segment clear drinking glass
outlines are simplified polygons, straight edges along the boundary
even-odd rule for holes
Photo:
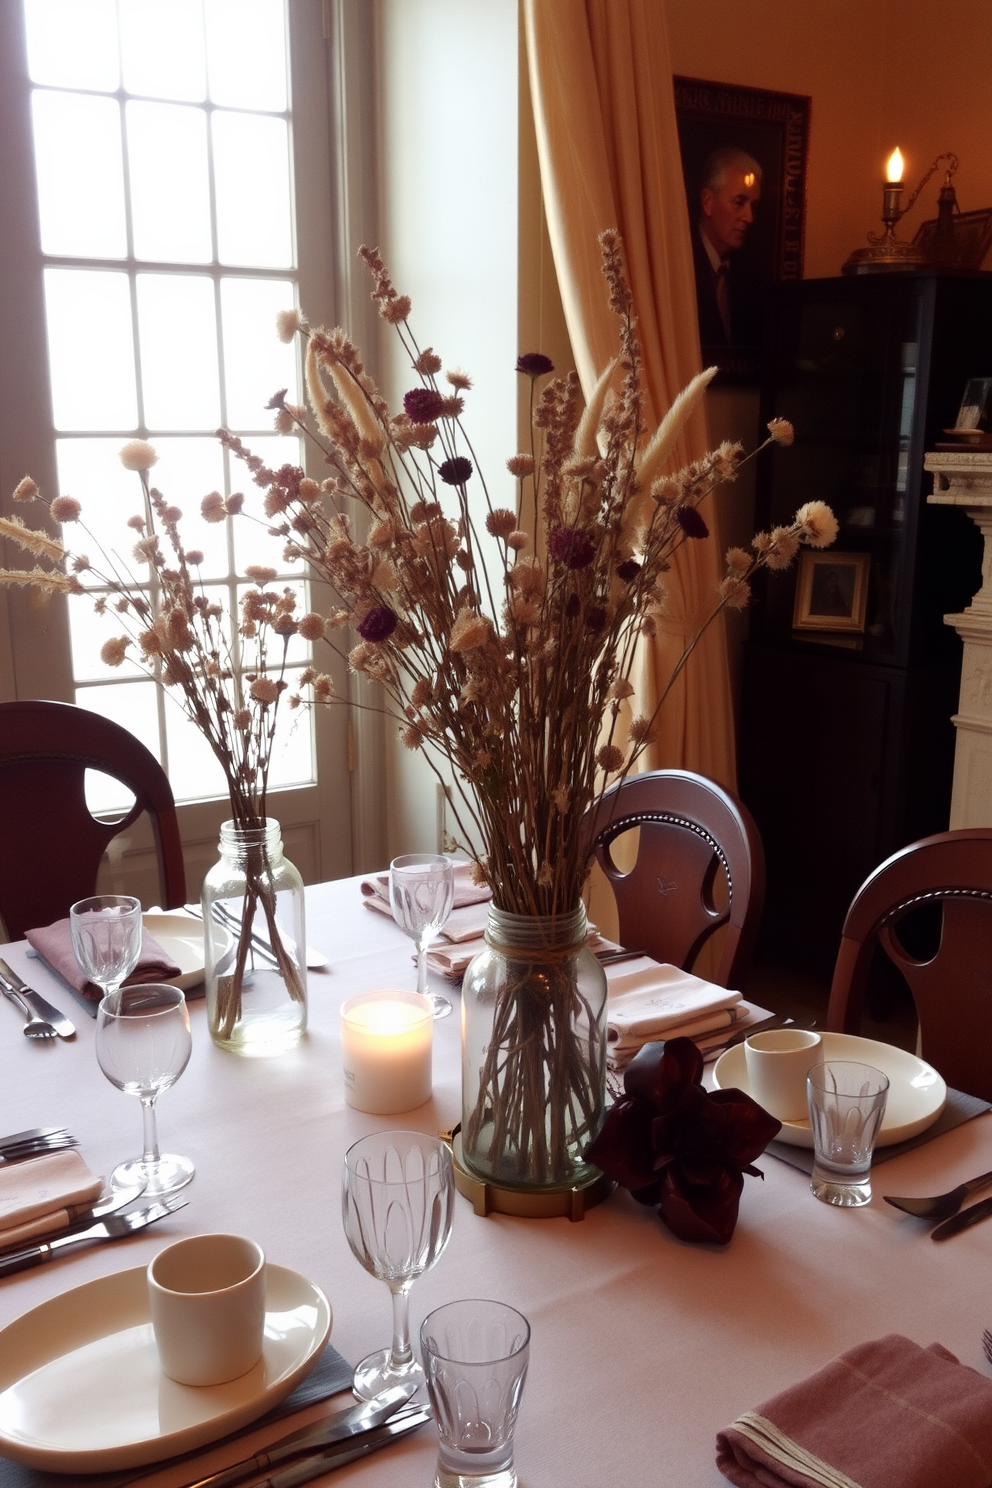
[[[409,854],[395,858],[389,866],[390,901],[395,921],[416,943],[418,955],[418,975],[417,992],[430,1000],[436,1018],[447,1016],[453,1010],[450,1001],[442,995],[429,991],[427,985],[427,949],[442,928],[451,912],[454,896],[453,868],[450,859],[442,855],[422,854]]]
[[[439,1432],[439,1453],[434,1488],[515,1488],[517,1478],[513,1463],[513,1433],[528,1365],[530,1328],[525,1316],[501,1302],[478,1299],[453,1302],[433,1311],[423,1323],[420,1336],[429,1393]]]
[[[829,1061],[813,1066],[807,1077],[808,1108],[815,1150],[811,1190],[818,1199],[829,1204],[852,1207],[867,1204],[871,1198],[870,1172],[874,1145],[884,1117],[889,1081],[883,1072],[871,1066],[849,1061]]]
[[[450,1151],[442,1141],[418,1132],[386,1131],[369,1135],[353,1145],[345,1155],[342,1201],[344,1228],[351,1250],[364,1268],[389,1286],[393,1307],[393,1339],[391,1347],[369,1355],[356,1367],[353,1388],[359,1399],[370,1399],[385,1389],[411,1381],[423,1384],[425,1375],[410,1345],[408,1294],[415,1279],[433,1266],[442,1253],[450,1236],[454,1195],[454,1182]]]
[[[194,1165],[188,1158],[159,1152],[154,1104],[160,1094],[176,1082],[187,1066],[191,1052],[190,1022],[184,995],[180,989],[164,984],[124,987],[104,997],[97,1010],[96,1051],[100,1068],[113,1085],[141,1100],[144,1136],[142,1157],[118,1165],[110,1176],[114,1188],[144,1182],[147,1195],[165,1195],[186,1186],[194,1175]]]
[[[79,901],[71,906],[69,917],[73,949],[78,965],[90,981],[102,988],[105,996],[115,991],[134,968],[140,955],[142,940],[142,908],[139,900],[131,896],[99,895]]]

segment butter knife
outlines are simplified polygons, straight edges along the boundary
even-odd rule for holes
[[[992,1215],[992,1198],[986,1198],[966,1208],[937,1226],[931,1233],[931,1240],[942,1241],[977,1223],[981,1222]]]
[[[74,1038],[76,1031],[74,1025],[54,1006],[22,980],[8,965],[4,960],[0,959],[0,978],[10,987],[19,994],[37,1016],[50,1023],[60,1037],[64,1039]]]
[[[31,1238],[38,1243],[46,1243],[57,1234],[61,1237],[80,1233],[104,1218],[128,1206],[143,1194],[147,1184],[143,1181],[129,1187],[115,1190],[92,1204],[69,1205],[57,1212],[50,1227]],[[0,1254],[23,1246],[23,1240],[5,1243],[0,1232]]]
[[[358,1437],[333,1444],[317,1454],[308,1457],[262,1480],[255,1488],[294,1488],[338,1467],[363,1458],[418,1428],[432,1418],[430,1408],[425,1406],[412,1413],[391,1421]]]

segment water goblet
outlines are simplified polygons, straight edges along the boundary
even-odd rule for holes
[[[419,1132],[387,1131],[370,1135],[356,1142],[345,1155],[342,1200],[344,1231],[357,1261],[373,1276],[386,1282],[392,1295],[393,1333],[392,1347],[370,1354],[356,1367],[353,1390],[360,1399],[370,1399],[387,1388],[409,1382],[423,1385],[426,1377],[410,1346],[408,1295],[414,1280],[435,1264],[449,1240],[453,1213],[454,1183],[450,1151],[442,1141]]]
[[[390,865],[389,876],[390,901],[395,921],[416,943],[418,962],[417,993],[428,997],[436,1019],[451,1014],[452,1005],[446,997],[427,989],[427,951],[430,944],[440,931],[451,912],[454,896],[454,881],[452,863],[446,856],[433,854],[409,854],[395,858]]]
[[[114,992],[135,967],[141,951],[142,937],[142,908],[139,900],[131,896],[113,895],[97,895],[79,901],[71,906],[69,915],[72,944],[77,963],[89,980],[102,988],[104,995]]]
[[[118,1188],[144,1182],[146,1196],[172,1193],[188,1184],[194,1175],[194,1164],[186,1157],[159,1152],[155,1107],[158,1096],[176,1082],[187,1066],[192,1048],[188,1010],[182,990],[165,983],[121,988],[104,996],[97,1010],[96,1052],[101,1071],[117,1088],[140,1099],[143,1117],[143,1156],[118,1165],[111,1174],[111,1185]]]

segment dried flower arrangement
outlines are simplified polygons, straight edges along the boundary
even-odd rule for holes
[[[234,822],[241,829],[264,828],[269,775],[280,701],[288,686],[284,676],[289,642],[301,627],[294,590],[272,588],[276,569],[251,565],[245,573],[254,583],[242,596],[237,634],[233,636],[221,606],[209,597],[198,573],[204,554],[184,545],[179,526],[183,514],[150,485],[148,473],[158,458],[152,444],[134,439],[119,452],[122,465],[140,475],[145,509],[127,522],[136,535],[132,558],[146,569],[142,580],[102,549],[98,564],[82,553],[74,555],[59,541],[15,518],[0,518],[0,534],[35,556],[33,570],[0,569],[0,582],[35,586],[44,591],[89,596],[97,613],[112,615],[125,633],[106,640],[101,649],[102,662],[116,669],[131,655],[140,670],[164,686],[203,735],[223,771]],[[229,1034],[240,1015],[242,982],[256,907],[261,905],[280,973],[294,1002],[306,999],[299,971],[285,949],[276,923],[274,897],[268,884],[264,839],[243,905],[243,929],[234,966],[217,984],[220,1033]],[[60,524],[78,523],[86,534],[80,502],[64,494],[48,502],[30,477],[24,477],[13,494],[18,503],[41,502]],[[200,505],[206,521],[222,521],[239,508],[242,498],[209,494]]]
[[[630,771],[653,739],[655,718],[699,638],[686,647],[652,716],[624,717],[636,645],[654,635],[666,602],[665,576],[679,547],[709,535],[699,506],[719,482],[735,479],[745,453],[728,443],[674,474],[665,473],[678,437],[715,369],[703,373],[685,389],[650,439],[644,425],[640,352],[618,234],[601,237],[605,277],[619,324],[619,350],[583,409],[575,374],[536,386],[554,367],[539,352],[521,356],[516,370],[531,379],[531,448],[506,462],[518,485],[514,506],[493,503],[461,423],[469,377],[449,370],[431,348],[420,350],[409,324],[410,298],[398,294],[377,251],[362,248],[381,316],[395,328],[418,380],[395,417],[364,368],[358,350],[343,331],[312,329],[296,311],[280,317],[280,335],[305,338],[307,388],[316,430],[282,392],[272,399],[277,429],[314,438],[331,473],[319,486],[294,465],[270,470],[231,434],[220,437],[250,468],[288,560],[302,558],[340,597],[326,624],[327,639],[347,656],[352,671],[378,684],[408,748],[422,750],[449,792],[461,838],[499,910],[526,916],[570,916],[578,905],[590,865],[582,844],[583,816],[601,788]],[[500,1168],[552,1170],[553,1137],[541,1146],[545,1110],[575,1108],[575,1143],[595,1135],[603,1097],[551,1088],[571,1066],[567,1013],[575,988],[555,988],[522,963],[487,1056],[470,1130],[519,1109],[520,1120],[500,1120]],[[802,544],[826,547],[838,531],[830,508],[813,501],[789,525],[755,537],[750,551],[733,549],[707,625],[727,606],[745,606],[755,570],[787,568]],[[334,702],[331,678],[310,668],[303,676],[316,702]],[[765,442],[792,443],[792,427],[776,418]]]

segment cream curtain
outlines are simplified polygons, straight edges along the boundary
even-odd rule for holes
[[[563,304],[580,380],[587,395],[616,349],[616,320],[607,302],[597,237],[604,228],[617,227],[622,234],[644,358],[647,424],[653,428],[682,388],[701,368],[691,247],[680,163],[665,20],[662,0],[523,0],[529,70],[545,208]],[[733,788],[736,778],[733,721],[725,633],[721,617],[702,640],[662,709],[658,741],[644,767],[691,767]],[[641,650],[634,679],[640,711],[650,714],[682,650],[714,603],[724,564],[711,497],[703,508],[713,536],[683,545],[670,580],[670,612],[665,632]],[[677,456],[679,464],[703,454],[707,446],[705,419],[698,413],[688,427]]]

